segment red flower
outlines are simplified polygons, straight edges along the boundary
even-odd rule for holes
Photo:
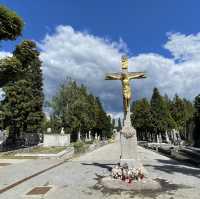
[[[132,181],[132,179],[130,177],[128,183],[131,183]]]

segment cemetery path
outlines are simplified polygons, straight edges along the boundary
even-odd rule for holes
[[[139,151],[140,157],[148,173],[148,176],[155,179],[159,178],[163,186],[162,192],[143,192],[135,193],[123,191],[113,191],[104,189],[99,183],[99,179],[103,176],[109,175],[110,170],[114,164],[116,164],[119,158],[120,148],[118,143],[113,143],[100,148],[94,151],[68,161],[61,165],[29,180],[19,185],[0,195],[1,199],[41,198],[54,199],[94,199],[107,198],[114,199],[123,198],[121,199],[130,198],[138,198],[175,199],[184,199],[188,198],[193,199],[199,199],[200,192],[199,188],[200,184],[200,169],[184,165],[181,163],[146,149],[139,147]],[[14,165],[12,169],[10,164],[10,166],[3,168],[5,170],[0,171],[0,183],[2,183],[2,177],[4,177],[6,182],[6,176],[4,176],[4,172],[6,173],[8,179],[13,177],[16,166],[16,171],[20,172],[18,166],[21,165],[21,172],[29,170],[25,167],[28,165],[32,168],[39,167],[39,165],[46,166],[46,168],[53,164],[56,160],[34,160],[30,161]],[[39,186],[53,186],[44,196],[35,197],[30,195],[26,195],[31,189]],[[10,174],[6,171],[10,169]]]

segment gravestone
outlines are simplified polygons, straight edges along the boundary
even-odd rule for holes
[[[78,135],[78,141],[81,141],[81,132],[79,130]]]
[[[92,140],[91,137],[91,131],[89,131],[89,133],[88,140],[91,141]]]
[[[5,141],[4,130],[3,132],[0,128],[0,152],[3,148],[3,142]]]
[[[47,132],[48,134],[52,133],[52,129],[49,127],[48,129],[47,127]]]
[[[170,143],[170,139],[169,138],[167,130],[165,133],[166,142],[169,143]]]
[[[158,143],[160,143],[159,137],[158,133],[156,136],[157,142]]]
[[[98,138],[98,136],[96,132],[95,134],[95,140],[99,139]]]

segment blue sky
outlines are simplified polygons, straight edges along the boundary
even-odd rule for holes
[[[113,103],[119,93],[119,83],[111,83],[110,87],[99,78],[99,86],[97,82],[93,86],[94,79],[91,83],[85,76],[81,77],[83,68],[91,73],[98,72],[96,75],[113,70],[118,70],[119,65],[115,66],[116,63],[120,61],[121,52],[127,52],[130,58],[131,70],[144,70],[148,72],[149,76],[149,80],[145,80],[144,84],[140,81],[133,86],[135,98],[149,97],[152,89],[155,86],[159,87],[162,93],[167,92],[171,97],[176,93],[191,99],[200,92],[194,85],[200,83],[200,79],[196,79],[193,74],[198,72],[200,65],[199,57],[200,35],[200,25],[199,21],[200,17],[200,0],[194,0],[117,0],[55,0],[0,0],[1,3],[16,11],[24,20],[26,24],[23,32],[23,36],[15,42],[2,42],[0,51],[12,51],[16,43],[23,39],[32,39],[36,41],[41,51],[41,58],[44,64],[44,75],[45,91],[47,96],[53,95],[64,75],[57,79],[52,77],[59,67],[60,73],[65,73],[65,77],[69,75],[81,82],[86,84],[95,94],[99,94],[102,99],[107,110],[113,113],[119,113],[122,108],[121,101]],[[72,70],[69,63],[75,64],[75,73],[68,72]],[[99,53],[94,54],[94,46],[99,46]],[[188,78],[185,73],[191,73],[186,83],[183,78]],[[66,58],[64,52],[60,52],[61,48],[66,50]],[[62,40],[63,45],[55,46]],[[169,78],[173,75],[176,77],[169,81]],[[76,46],[83,51],[77,51]],[[64,63],[66,68],[61,69]],[[88,43],[84,47],[84,41]],[[91,61],[85,54],[91,57]],[[105,92],[105,86],[109,88]],[[101,52],[105,50],[106,55]],[[96,69],[102,67],[100,71]],[[168,74],[165,74],[166,69]]]
[[[196,0],[169,0],[165,1],[161,0],[103,0],[100,1],[96,0],[44,0],[1,0],[1,3],[16,11],[21,16],[22,16],[26,23],[23,35],[24,38],[29,38],[41,41],[47,32],[52,32],[57,25],[63,24],[70,25],[78,30],[87,30],[91,33],[98,36],[111,38],[113,40],[117,40],[121,37],[128,45],[132,54],[137,54],[152,51],[162,53],[168,53],[161,48],[166,40],[166,32],[180,32],[185,34],[196,33],[200,30],[200,25],[199,21],[200,15],[199,9],[200,5],[200,1]],[[2,47],[7,49],[7,43]]]

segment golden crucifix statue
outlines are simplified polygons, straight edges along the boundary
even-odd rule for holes
[[[129,80],[133,79],[137,79],[146,78],[144,72],[128,72],[128,57],[126,56],[122,56],[121,62],[122,66],[122,72],[120,73],[112,73],[106,74],[106,80],[121,80],[122,84],[122,90],[123,98],[124,110],[125,116],[128,111],[130,107],[131,95],[131,87],[130,82]]]

